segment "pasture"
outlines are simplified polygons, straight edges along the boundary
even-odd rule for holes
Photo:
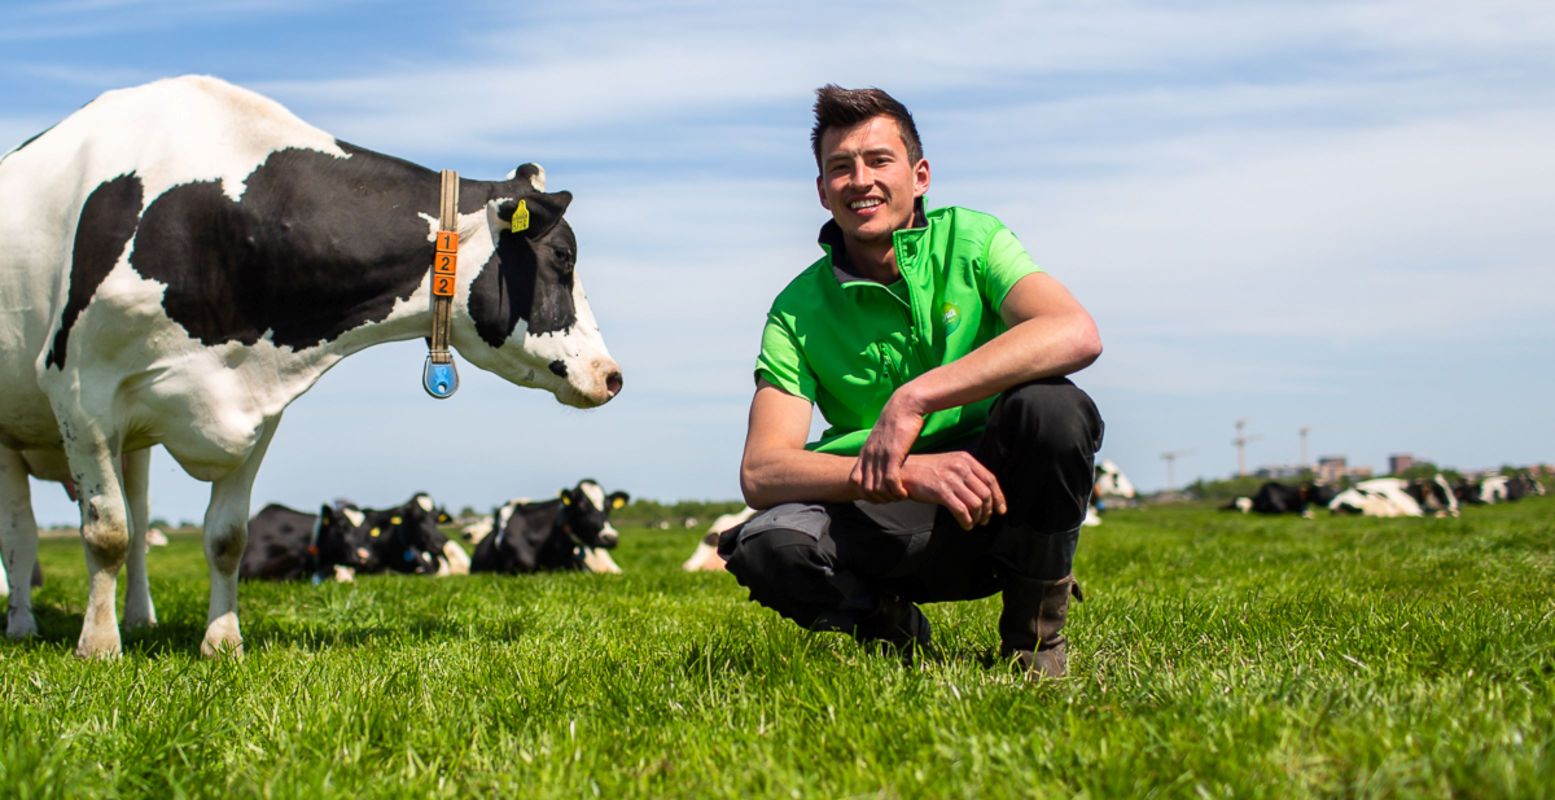
[[[197,538],[185,533],[149,555],[159,628],[127,637],[122,661],[96,664],[72,656],[86,592],[79,540],[45,539],[40,552],[48,581],[35,598],[42,637],[0,647],[0,796],[24,798],[71,796],[973,797],[1548,796],[1555,774],[1555,497],[1516,504],[1466,510],[1462,519],[1256,518],[1190,507],[1116,511],[1083,535],[1077,568],[1088,601],[1071,608],[1071,679],[1030,687],[989,664],[999,601],[927,606],[945,662],[914,670],[864,652],[840,635],[810,635],[749,602],[729,575],[678,573],[698,533],[625,528],[616,558],[627,574],[432,579],[374,575],[354,584],[251,584],[239,590],[247,657],[210,661],[197,655],[205,621],[207,571]]]

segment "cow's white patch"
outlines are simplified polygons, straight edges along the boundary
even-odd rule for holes
[[[584,557],[584,564],[590,571],[605,574],[621,574],[622,570],[613,560],[608,551],[597,548],[585,548]]]
[[[1136,497],[1137,493],[1132,483],[1120,470],[1115,463],[1107,459],[1103,459],[1097,466],[1097,476],[1094,491],[1095,495],[1102,498],[1117,497],[1132,499]]]
[[[351,523],[352,527],[360,527],[366,522],[365,514],[359,510],[351,507],[341,508],[340,513]]]
[[[579,484],[579,489],[592,504],[594,508],[601,511],[606,510],[605,496],[603,490],[598,484],[591,481],[585,481]]]
[[[463,527],[461,533],[465,539],[476,545],[492,532],[495,522],[493,516],[484,516],[478,520]]]
[[[432,512],[434,505],[430,495],[424,494],[417,494],[414,499],[415,503],[425,512]]]

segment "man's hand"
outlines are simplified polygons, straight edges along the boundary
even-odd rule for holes
[[[908,499],[909,493],[903,481],[902,468],[912,444],[916,441],[924,423],[924,413],[912,409],[899,390],[885,405],[862,448],[848,480],[862,498],[871,502],[882,503]]]
[[[945,453],[913,455],[906,461],[902,470],[903,480],[910,498],[917,501],[934,503],[945,507],[965,531],[977,525],[987,524],[995,513],[1004,514],[1007,510],[1005,498],[995,476],[971,454],[963,451],[954,451]]]

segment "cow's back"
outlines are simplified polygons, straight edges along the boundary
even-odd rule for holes
[[[0,440],[18,448],[57,446],[57,426],[40,382],[47,368],[62,369],[66,333],[77,322],[88,300],[114,302],[116,289],[127,289],[131,297],[123,302],[156,308],[157,286],[128,270],[126,257],[142,211],[169,188],[195,182],[218,182],[222,192],[234,199],[242,194],[244,178],[278,148],[304,147],[341,155],[334,138],[303,122],[274,101],[210,77],[187,76],[105,93],[55,125],[0,158],[0,235],[0,298],[0,406],[8,411],[0,423]],[[146,331],[125,331],[126,338],[147,335]]]
[[[278,504],[269,504],[252,518],[248,526],[248,540],[240,565],[239,576],[245,579],[289,580],[307,578],[312,565],[309,550],[318,520],[316,515],[296,511]]]

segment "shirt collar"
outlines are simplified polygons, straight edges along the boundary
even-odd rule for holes
[[[848,270],[849,263],[845,244],[840,228],[834,220],[829,220],[819,228],[818,243],[829,255],[834,272],[841,283],[863,279]],[[913,219],[907,230],[924,228],[928,225],[925,208],[924,197],[915,198]]]

